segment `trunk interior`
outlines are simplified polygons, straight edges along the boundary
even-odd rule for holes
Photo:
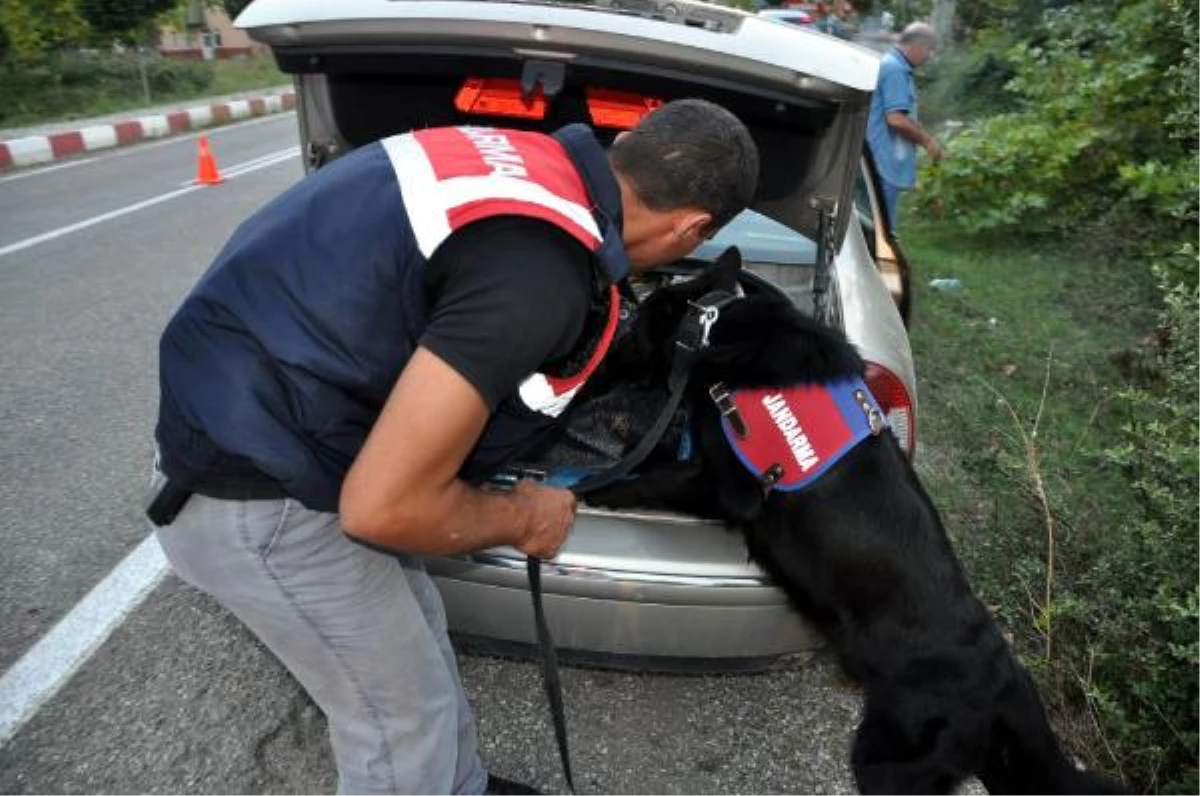
[[[460,51],[446,52],[433,48],[414,53],[361,53],[345,48],[332,52],[292,52],[280,47],[276,53],[280,66],[303,82],[301,122],[314,167],[349,149],[392,134],[439,125],[492,125],[549,131],[573,122],[591,123],[604,144],[621,130],[595,117],[588,104],[596,91],[619,92],[631,103],[667,101],[685,97],[702,97],[726,106],[746,124],[759,147],[762,166],[754,210],[811,240],[816,235],[816,215],[811,198],[844,203],[853,182],[858,149],[844,151],[847,141],[854,141],[860,113],[847,111],[845,99],[810,99],[774,88],[637,65],[636,70],[590,58],[569,61]],[[545,112],[541,118],[525,118],[470,109],[459,96],[467,79],[504,80],[530,98],[545,97]],[[824,196],[831,186],[848,186],[836,196]]]
[[[518,463],[513,473],[502,475],[501,481],[529,472],[545,473],[548,484],[570,487],[583,478],[616,467],[651,431],[668,401],[668,391],[662,387],[621,383],[603,392],[585,389],[568,410],[561,425],[550,438]],[[644,464],[686,460],[693,450],[689,428],[690,411],[686,400],[676,412]],[[688,260],[667,268],[657,277],[644,280],[634,287],[641,298],[647,296],[659,285],[672,280],[690,278],[704,261]],[[752,271],[742,278],[743,290],[784,290]],[[811,274],[811,269],[789,266],[785,274]],[[635,318],[636,306],[629,304],[626,315]],[[637,468],[628,477],[637,478]]]

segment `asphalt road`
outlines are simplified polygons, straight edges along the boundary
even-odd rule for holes
[[[156,401],[156,342],[170,312],[240,221],[302,175],[293,114],[285,114],[208,133],[226,183],[216,187],[186,188],[196,169],[194,136],[171,139],[0,179],[0,481],[5,489],[0,514],[0,672],[11,673],[67,613],[148,537],[139,504],[147,474]],[[217,605],[168,575],[121,623],[54,696],[37,708],[0,749],[0,793],[157,793],[326,792],[334,789],[334,772],[322,716],[268,653]],[[645,675],[570,668],[563,674],[578,785],[586,793],[853,793],[845,761],[860,699],[829,662],[817,657],[762,674],[718,676]],[[537,667],[533,663],[463,655],[460,668],[479,721],[485,761],[497,773],[557,790],[563,786]]]

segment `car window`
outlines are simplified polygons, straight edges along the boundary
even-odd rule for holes
[[[751,210],[745,210],[731,221],[712,239],[704,243],[697,249],[695,256],[705,259],[713,259],[729,246],[737,246],[746,259],[753,262],[792,265],[813,265],[816,260],[816,247],[815,242],[778,222]]]

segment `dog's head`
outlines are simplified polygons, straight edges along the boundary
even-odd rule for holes
[[[652,384],[665,384],[675,353],[674,342],[685,318],[695,302],[710,294],[723,293],[731,295],[738,291],[738,279],[742,266],[740,252],[731,246],[713,263],[693,278],[659,287],[638,308],[636,320],[606,359],[604,367],[608,376],[641,381]]]
[[[787,296],[765,283],[742,273],[742,258],[737,247],[730,247],[711,265],[694,278],[657,289],[642,305],[638,318],[616,356],[650,365],[644,373],[652,382],[665,380],[677,351],[673,343],[684,320],[696,303],[713,294],[738,295],[736,300],[723,304],[711,329],[707,346],[700,351],[693,366],[694,381],[710,384],[719,380],[733,387],[776,387],[812,382],[824,382],[862,374],[865,364],[843,334],[804,316]]]

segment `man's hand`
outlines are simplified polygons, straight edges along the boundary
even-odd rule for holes
[[[935,162],[941,161],[946,158],[948,153],[942,145],[932,136],[928,136],[925,145],[926,151],[931,159]]]
[[[511,494],[528,518],[522,539],[514,546],[526,555],[547,559],[555,557],[565,542],[574,521],[577,503],[575,495],[568,490],[542,486],[531,480],[526,479],[518,482]]]
[[[520,481],[510,493],[477,488],[458,479],[457,474],[490,417],[487,405],[471,383],[431,352],[419,347],[402,373],[343,484],[340,505],[342,528],[351,536],[378,546],[424,555],[458,554],[500,545],[514,546],[530,555],[551,558],[562,545],[575,515],[575,498],[571,492]]]
[[[893,111],[886,114],[886,122],[890,128],[917,145],[922,146],[934,162],[940,161],[947,156],[947,152],[934,136],[928,133],[922,126],[903,111]]]

